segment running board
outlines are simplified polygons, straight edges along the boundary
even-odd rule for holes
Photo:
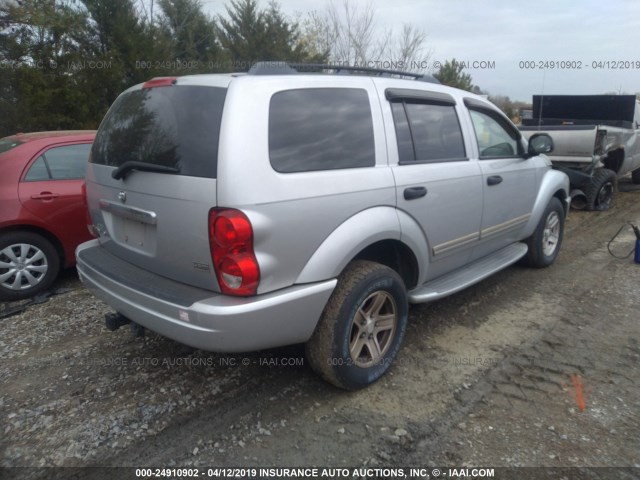
[[[433,301],[450,295],[466,288],[484,279],[516,262],[526,254],[529,248],[523,243],[515,243],[492,254],[445,275],[435,279],[409,292],[409,302],[414,303],[421,303]]]

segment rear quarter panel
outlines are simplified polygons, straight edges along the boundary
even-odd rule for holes
[[[359,213],[376,206],[396,207],[395,190],[392,172],[387,166],[385,134],[378,98],[372,80],[364,77],[335,80],[330,76],[273,77],[244,77],[234,80],[229,87],[222,124],[218,170],[218,206],[242,209],[251,220],[254,230],[254,247],[261,271],[261,281],[258,293],[272,291],[295,283],[306,264],[324,241],[342,224]],[[372,167],[293,173],[277,173],[270,164],[268,139],[269,107],[271,96],[278,91],[308,87],[315,88],[359,88],[367,91],[373,118],[376,165]],[[323,275],[304,275],[304,281],[319,281]],[[346,258],[352,252],[346,247],[341,254]],[[336,265],[342,263],[344,258],[335,258]]]

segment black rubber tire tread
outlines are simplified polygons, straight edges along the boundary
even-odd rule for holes
[[[383,265],[371,261],[357,260],[350,263],[338,278],[338,283],[327,304],[312,336],[305,346],[307,360],[314,371],[329,383],[346,390],[356,390],[365,387],[379,379],[389,368],[399,349],[406,330],[408,315],[408,300],[405,286],[400,276],[393,270]],[[341,330],[349,332],[354,309],[359,307],[361,302],[369,295],[368,290],[382,281],[392,285],[391,291],[384,289],[394,296],[398,315],[398,322],[395,336],[383,362],[378,365],[367,368],[356,366],[351,362],[350,355],[341,348],[345,340]],[[332,358],[342,361],[339,365],[332,364]],[[363,381],[364,371],[369,372],[369,378]]]
[[[611,182],[613,185],[613,192],[617,191],[617,177],[614,171],[604,168],[599,168],[594,171],[590,182],[585,186],[584,191],[586,198],[586,210],[593,211],[604,211],[609,209],[611,205],[611,201],[603,205],[598,205],[596,204],[599,191],[605,183]]]
[[[631,173],[631,179],[633,184],[640,184],[640,168],[635,170]]]
[[[14,301],[32,297],[49,288],[58,276],[60,269],[60,257],[58,251],[50,241],[41,235],[28,231],[12,231],[0,235],[0,250],[9,245],[20,243],[31,244],[41,249],[47,258],[48,269],[44,279],[36,286],[26,290],[16,291],[10,290],[4,287],[0,286],[0,301]]]
[[[559,253],[562,243],[564,232],[565,212],[561,202],[557,197],[552,198],[544,212],[533,234],[527,239],[528,251],[523,259],[523,263],[529,267],[538,268],[544,268],[549,266],[554,263]],[[560,219],[560,227],[559,242],[555,250],[552,255],[548,256],[544,254],[542,242],[543,238],[544,230],[548,216],[552,211],[556,211]]]

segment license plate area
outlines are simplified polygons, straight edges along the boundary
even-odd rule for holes
[[[114,234],[112,237],[118,243],[131,249],[138,251],[142,253],[151,254],[155,253],[155,232],[155,226],[124,218],[113,216]]]
[[[104,221],[110,236],[113,241],[129,250],[151,256],[155,255],[157,247],[156,217],[156,213],[116,204],[106,201],[101,201],[100,204]]]

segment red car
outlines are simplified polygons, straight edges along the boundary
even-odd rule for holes
[[[87,228],[85,201],[82,193],[87,161],[96,131],[58,131],[18,134],[0,139],[0,301],[16,300],[32,296],[50,287],[62,267],[72,267],[75,263],[74,251],[77,245],[92,238]]]

